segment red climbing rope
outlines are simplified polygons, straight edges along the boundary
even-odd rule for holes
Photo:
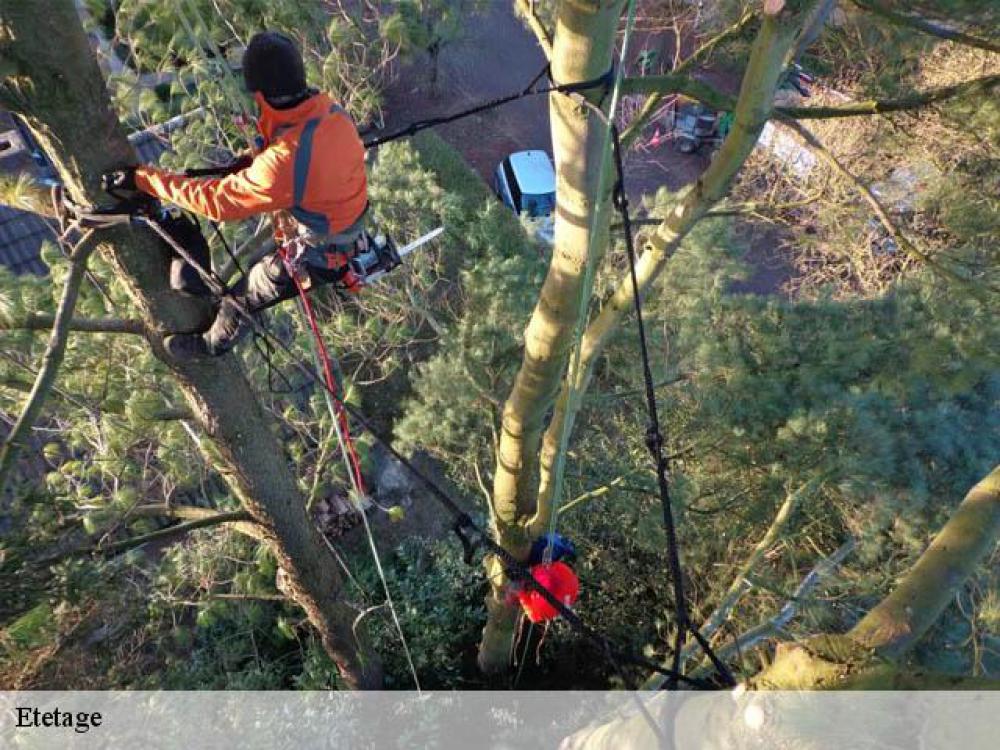
[[[333,398],[334,409],[346,449],[355,486],[364,496],[367,492],[358,455],[350,433],[348,417],[343,405],[342,396],[334,375],[328,351],[321,333],[306,289],[302,284],[295,270],[282,253],[287,269],[296,286],[301,300],[304,313],[314,337],[317,349],[322,366],[328,392]]]

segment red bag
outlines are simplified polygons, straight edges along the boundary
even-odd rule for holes
[[[538,583],[547,589],[561,602],[568,607],[572,606],[577,600],[579,592],[579,579],[571,568],[562,562],[536,564],[529,570]],[[557,616],[558,612],[540,593],[525,585],[521,590],[517,592],[517,597],[529,620],[534,623],[551,620]]]

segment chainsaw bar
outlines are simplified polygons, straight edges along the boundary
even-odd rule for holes
[[[442,225],[406,245],[397,251],[401,258],[444,233],[445,229]]]
[[[427,233],[406,245],[402,248],[394,251],[395,259],[390,268],[383,268],[367,274],[363,276],[365,284],[370,284],[379,280],[383,277],[390,271],[401,263],[404,257],[444,233],[445,229],[443,226],[435,229]]]

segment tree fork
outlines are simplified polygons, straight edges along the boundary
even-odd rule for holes
[[[683,195],[676,206],[652,234],[636,268],[640,296],[645,294],[662,271],[668,259],[701,218],[728,192],[733,180],[756,145],[758,138],[772,111],[774,95],[787,53],[797,36],[805,13],[816,3],[800,3],[794,12],[786,10],[767,15],[754,43],[735,106],[734,126],[707,170]],[[568,407],[570,387],[584,392],[591,382],[595,363],[634,306],[634,294],[630,277],[626,274],[617,285],[613,294],[586,330],[582,342],[581,367],[575,384],[566,379],[555,405],[556,411],[545,434],[542,450],[542,473],[538,503],[539,512],[531,524],[536,531],[548,523],[548,510],[552,501],[550,494],[555,483],[548,473],[552,457],[560,444],[562,424],[572,425],[572,420],[563,420],[562,412]]]
[[[232,485],[289,579],[288,593],[303,608],[349,687],[376,688],[381,685],[381,663],[353,627],[356,611],[338,598],[343,583],[336,563],[310,519],[283,450],[275,438],[273,420],[264,412],[232,354],[210,362],[177,363],[166,357],[159,340],[166,332],[203,330],[209,314],[208,306],[186,298],[167,288],[169,255],[152,235],[127,228],[107,229],[99,249],[110,258],[149,333],[152,350],[174,372],[196,419],[217,449],[209,458]],[[0,56],[4,61],[0,103],[23,114],[40,143],[57,168],[69,196],[83,205],[100,204],[105,198],[99,187],[101,173],[137,161],[110,103],[104,82],[72,0],[51,0],[42,14],[34,0],[0,0]]]

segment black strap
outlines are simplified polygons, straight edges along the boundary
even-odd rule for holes
[[[551,93],[578,93],[600,88],[606,92],[614,80],[614,66],[599,77],[590,80],[557,85],[553,80],[552,85],[535,89],[536,84],[548,74],[551,82],[550,68],[547,63],[534,77],[528,85],[519,91],[508,95],[486,101],[452,114],[416,121],[392,133],[365,141],[364,145],[366,149],[371,149],[390,142],[415,135],[420,131],[466,118],[473,115],[526,97]]]
[[[613,193],[615,206],[620,213],[629,265],[640,348],[649,423],[646,434],[646,446],[655,463],[658,487],[667,542],[668,562],[673,585],[677,629],[672,658],[672,674],[668,675],[668,688],[675,688],[681,673],[681,655],[686,633],[690,632],[726,682],[731,685],[737,684],[730,672],[713,651],[707,641],[691,622],[686,602],[676,529],[672,508],[668,476],[669,464],[663,450],[665,441],[661,431],[655,390],[643,317],[642,304],[636,269],[636,257],[627,197],[624,184],[624,169],[618,128],[612,121],[607,124],[612,135],[613,153],[617,179]]]

